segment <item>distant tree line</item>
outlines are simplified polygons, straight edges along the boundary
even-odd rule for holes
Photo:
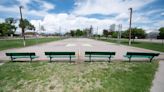
[[[121,34],[121,38],[129,38],[129,30],[121,31],[121,32],[120,34],[119,31],[112,31],[105,29],[103,31],[103,36],[106,37],[117,38],[119,33],[120,35]],[[144,30],[140,28],[132,28],[131,33],[131,38],[134,39],[136,38],[141,39],[146,38],[147,34],[146,34],[145,30]],[[158,38],[157,36],[156,38],[160,39],[164,39],[164,27],[161,27],[159,30]]]
[[[164,27],[161,27],[159,30],[159,34],[158,38],[160,39],[164,39]]]
[[[92,25],[90,28],[86,28],[81,30],[81,29],[70,30],[70,32],[68,32],[64,35],[68,35],[74,37],[91,37],[93,34],[93,30]]]
[[[64,34],[67,35],[74,37],[85,37],[96,36],[100,37],[100,34],[94,34],[93,36],[93,31],[92,27],[90,28],[81,29],[69,30],[71,31]],[[120,38],[129,38],[129,30],[121,31],[122,32],[117,31],[113,31],[108,29],[104,29],[102,30],[103,32],[101,36],[103,36],[107,38],[109,37],[112,38],[117,38],[118,36],[118,35],[122,37]],[[132,28],[131,33],[131,38],[133,39],[137,38],[138,39],[143,39],[147,37],[147,33],[141,28]],[[155,37],[159,39],[164,39],[164,27],[161,27],[159,30],[158,37]],[[155,38],[154,35],[153,38]]]

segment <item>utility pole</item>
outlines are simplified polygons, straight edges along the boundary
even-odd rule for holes
[[[119,24],[118,27],[118,34],[117,36],[118,40],[119,45],[121,41],[121,34],[122,28],[122,24]]]
[[[88,35],[90,39],[91,38],[93,33],[93,31],[92,33],[93,29],[92,24],[89,29]]]
[[[59,36],[61,39],[61,26],[59,26]]]
[[[25,37],[25,33],[24,35],[25,31],[24,25],[25,27],[23,20],[21,8],[22,10],[23,6],[21,6],[19,7],[20,11],[20,15],[21,17],[20,22],[22,30],[23,41],[23,45],[26,46]]]
[[[97,30],[96,35],[98,35],[98,27],[97,25]]]
[[[95,32],[96,35],[95,36],[97,40],[98,34],[98,27],[97,25],[96,34]]]
[[[131,30],[132,18],[132,10],[133,12],[132,8],[129,8],[130,12],[130,16],[129,29],[129,45],[131,45]]]

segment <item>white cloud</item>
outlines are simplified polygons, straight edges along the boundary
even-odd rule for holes
[[[19,6],[23,6],[23,7],[22,11],[24,16],[26,17],[30,16],[43,17],[48,14],[49,14],[48,11],[54,9],[55,7],[55,5],[47,2],[45,1],[39,0],[22,0],[24,1],[20,0],[16,0],[19,2],[19,5],[14,5],[10,7],[6,6],[0,5],[0,12],[4,12],[14,14],[18,14],[19,16]],[[42,9],[40,10],[29,9],[28,4],[31,3],[33,2],[31,1],[34,1],[40,4],[40,5],[36,7],[40,7]]]
[[[158,14],[158,13],[163,11],[163,9],[154,9],[147,12],[144,12],[144,15],[147,15]]]
[[[133,21],[131,22],[141,24],[142,23],[143,24],[150,23],[154,22],[152,20],[145,16],[139,15],[137,15],[137,14],[133,16]]]
[[[123,30],[127,29],[129,25],[129,13],[130,13],[128,9],[131,7],[133,8],[132,27],[139,27],[135,24],[145,23],[144,24],[148,23],[152,23],[153,21],[147,16],[149,14],[150,14],[161,11],[161,8],[160,10],[156,10],[148,12],[147,14],[147,15],[144,15],[146,13],[139,13],[135,11],[138,10],[139,10],[146,5],[156,0],[78,0],[75,4],[76,6],[72,13],[76,15],[82,15],[80,16],[87,15],[95,14],[110,15],[116,15],[115,17],[108,19],[108,20],[118,21],[115,23],[119,24],[123,24]],[[143,28],[145,28],[149,25],[145,26],[145,24]]]
[[[44,26],[47,31],[45,32],[50,33],[59,32],[59,27],[61,27],[62,32],[66,32],[72,29],[76,29],[78,28],[82,29],[85,28],[89,28],[92,24],[92,27],[93,25],[95,32],[98,25],[99,29],[99,33],[101,33],[103,28],[104,29],[108,29],[111,24],[123,24],[123,30],[127,29],[129,25],[129,20],[128,22],[129,16],[129,12],[128,8],[133,6],[134,11],[133,14],[132,26],[135,27],[137,23],[153,23],[153,21],[149,18],[147,16],[160,11],[160,13],[162,9],[160,10],[152,10],[148,12],[140,13],[139,13],[134,10],[138,10],[144,6],[156,0],[77,0],[75,4],[76,6],[73,11],[70,12],[70,14],[63,13],[55,14],[51,14],[47,11],[54,9],[55,9],[55,5],[42,0],[16,0],[20,2],[20,5],[24,5],[24,9],[22,9],[24,19],[28,16],[29,17],[34,17],[32,16],[44,18],[42,19],[44,20],[34,20],[34,19],[30,21],[36,28],[36,30],[39,30],[39,24]],[[16,6],[7,7],[0,5],[0,12],[8,12],[16,14],[18,14],[18,18],[19,16],[19,4],[18,6],[14,5]],[[117,15],[113,17],[106,19],[89,18],[82,16],[85,15],[89,15],[92,14],[112,15]],[[37,10],[31,9],[29,10],[28,4],[32,2],[33,1],[38,2],[38,4],[40,4],[39,8],[42,8],[42,10]],[[150,26],[151,25],[144,26],[146,25],[139,26],[141,27],[148,30],[153,29],[154,26],[157,27],[156,25],[160,25],[164,24],[163,22],[159,22]],[[164,15],[164,13],[161,13],[161,15]]]
[[[99,14],[107,15],[114,14],[126,13],[130,7],[135,8],[133,9],[137,10],[141,8],[145,5],[150,3],[154,1],[155,0],[78,0],[75,5],[76,5],[76,7],[74,11],[73,12],[74,14],[81,15]]]
[[[43,2],[42,1],[43,5],[43,9],[45,9],[47,11],[55,8],[55,6],[49,3]]]
[[[15,13],[19,13],[19,7],[15,5],[11,7],[7,7],[0,5],[0,12],[7,12],[12,13],[10,12]]]
[[[158,23],[160,27],[164,27],[164,20],[159,21]]]
[[[129,17],[128,13],[122,13],[118,14],[115,18],[117,20],[126,19],[130,18]]]
[[[21,5],[26,8],[27,7],[27,3],[28,4],[32,1],[30,0],[22,0],[24,1],[20,0],[17,0],[20,4]]]
[[[80,17],[80,16],[78,17],[74,15],[69,15],[65,13],[60,13],[62,14],[49,14],[45,16],[43,20],[31,20],[31,22],[34,26],[35,24],[36,30],[39,30],[39,24],[42,25],[44,25],[45,28],[47,33],[53,33],[57,32],[58,34],[59,30],[59,27],[61,27],[62,33],[64,33],[70,31],[72,29],[79,29],[77,28],[81,29],[88,28],[92,25],[94,28],[96,32],[97,25],[99,28],[99,32],[100,34],[102,30],[100,30],[105,28],[108,29],[111,24],[115,23],[117,22],[109,19],[105,19],[101,20],[100,19],[92,18]]]

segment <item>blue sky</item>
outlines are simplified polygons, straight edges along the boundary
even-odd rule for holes
[[[24,8],[22,9],[23,13],[23,17],[27,19],[39,30],[39,25],[44,25],[44,26],[48,33],[53,33],[58,31],[60,26],[61,27],[63,32],[66,32],[72,29],[80,28],[81,29],[88,27],[91,25],[96,29],[99,28],[99,32],[100,34],[102,29],[108,29],[111,24],[122,24],[124,30],[128,28],[129,20],[129,12],[128,8],[131,7],[133,8],[133,15],[132,26],[135,27],[143,28],[144,29],[148,32],[152,31],[156,31],[160,27],[164,26],[164,0],[0,0],[0,22],[4,21],[4,19],[8,17],[12,17],[16,19],[20,19],[19,11],[19,7],[21,4]]]

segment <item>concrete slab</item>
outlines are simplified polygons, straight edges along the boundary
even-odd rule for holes
[[[151,89],[150,92],[164,92],[164,61],[160,61],[159,63],[159,67],[158,70],[155,75],[155,79],[153,80],[153,84]]]
[[[21,48],[10,49],[6,50],[0,51],[0,60],[10,60],[8,56],[7,58],[5,55],[6,52],[35,52],[39,57],[39,58],[35,60],[49,60],[44,54],[45,51],[72,51],[76,52],[76,54],[77,58],[74,58],[78,61],[84,61],[85,59],[84,55],[85,51],[112,51],[117,53],[113,59],[118,60],[128,60],[124,58],[123,55],[125,55],[127,51],[142,52],[157,52],[155,51],[139,48],[133,47],[121,45],[107,42],[99,41],[91,39],[83,38],[68,38],[70,39],[59,40],[61,41],[56,41],[48,43],[37,45]],[[163,56],[160,57],[164,58]]]

